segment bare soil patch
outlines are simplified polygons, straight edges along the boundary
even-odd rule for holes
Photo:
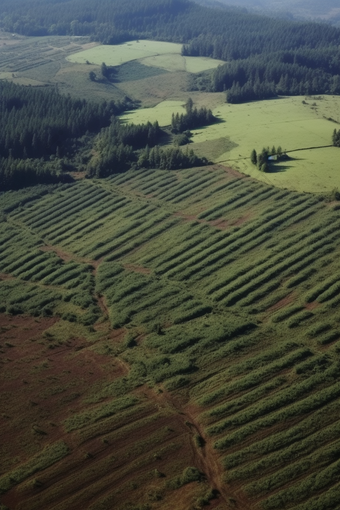
[[[45,252],[52,251],[60,258],[66,262],[73,261],[79,262],[82,263],[89,263],[94,265],[95,263],[94,261],[85,259],[80,257],[78,257],[72,253],[64,251],[57,247],[49,245],[42,245],[44,246],[40,246],[40,250]]]
[[[150,269],[139,265],[133,264],[125,264],[124,267],[126,270],[147,275],[151,273],[151,271]]]

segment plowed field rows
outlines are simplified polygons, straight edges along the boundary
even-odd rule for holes
[[[314,195],[279,190],[219,165],[180,171],[132,171],[102,180],[85,180],[70,184],[1,194],[0,251],[0,331],[2,415],[0,490],[3,504],[12,510],[116,509],[127,510],[215,508],[322,510],[339,508],[340,396],[340,313],[339,240],[340,214],[338,206]]]

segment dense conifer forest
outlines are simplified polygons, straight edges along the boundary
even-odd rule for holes
[[[198,158],[191,151],[190,157],[178,149],[158,150],[150,154],[149,149],[157,145],[164,134],[157,123],[148,123],[140,125],[122,124],[116,116],[134,105],[127,97],[124,102],[88,102],[61,95],[54,88],[45,90],[15,85],[6,81],[0,82],[0,190],[15,189],[39,183],[49,183],[72,181],[72,175],[66,171],[85,170],[88,176],[105,177],[113,173],[125,171],[133,165],[169,169],[188,167],[200,164],[206,164],[206,160]],[[191,127],[199,126],[203,121],[194,108],[191,113]],[[143,150],[141,157],[138,150]]]
[[[232,7],[208,8],[186,0],[119,1],[103,0],[96,2],[89,0],[51,0],[47,2],[40,0],[3,0],[0,25],[4,30],[30,36],[59,35],[86,35],[106,44],[114,44],[137,38],[149,38],[183,43],[183,55],[194,56],[206,56],[227,61],[226,65],[208,77],[196,83],[196,87],[216,91],[227,90],[230,103],[272,97],[278,94],[333,93],[338,94],[340,90],[340,30],[328,24],[297,22],[251,14]]]

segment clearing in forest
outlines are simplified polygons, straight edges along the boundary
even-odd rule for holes
[[[181,55],[181,44],[156,41],[140,40],[112,46],[108,45],[97,46],[74,54],[67,57],[67,60],[74,63],[84,63],[88,62],[99,65],[103,62],[110,66],[119,66],[125,63],[136,60],[145,65],[159,68],[171,71],[186,71],[192,73],[196,73],[215,68],[224,63],[223,61],[211,59],[206,57],[185,57]]]

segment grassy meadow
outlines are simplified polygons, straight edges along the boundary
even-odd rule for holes
[[[181,51],[182,45],[178,44],[158,41],[144,40],[140,40],[112,46],[106,45],[97,46],[68,56],[67,61],[74,63],[84,63],[89,62],[93,64],[100,65],[104,62],[110,66],[120,66],[128,62],[137,60],[144,65],[164,69],[170,71],[185,71],[191,73],[198,73],[210,69],[212,69],[225,62],[204,57],[185,57],[181,56]]]
[[[200,155],[205,155],[214,162],[228,164],[234,168],[270,185],[301,191],[326,193],[337,187],[340,188],[340,175],[337,162],[337,148],[332,147],[310,150],[299,150],[331,144],[332,133],[340,121],[340,99],[334,96],[308,97],[301,96],[236,105],[221,103],[212,110],[219,122],[213,125],[194,130],[191,147]],[[162,126],[170,124],[172,114],[180,106],[180,102],[165,101],[152,108],[142,109],[127,113],[123,118],[135,123],[158,120]],[[250,153],[253,148],[259,152],[264,147],[280,146],[291,156],[289,160],[275,165],[272,172],[263,174],[250,163]],[[205,102],[209,107],[209,96]]]
[[[323,96],[318,99],[313,97],[295,97],[237,105],[224,104],[212,111],[222,122],[207,128],[195,130],[193,139],[194,145],[218,138],[224,135],[229,137],[238,146],[218,157],[213,161],[224,162],[245,173],[272,185],[300,191],[317,192],[326,192],[336,187],[340,187],[340,176],[337,163],[337,151],[334,147],[304,151],[298,149],[331,145],[331,138],[334,128],[338,128],[340,103],[340,98],[332,96]],[[271,173],[265,174],[261,173],[251,165],[249,158],[250,151],[254,148],[259,152],[264,147],[280,146],[287,152],[291,159],[276,165]]]

